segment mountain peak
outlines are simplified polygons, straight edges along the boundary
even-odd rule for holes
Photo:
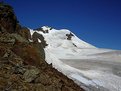
[[[70,57],[72,57],[72,55],[78,55],[76,54],[80,53],[81,49],[87,49],[85,48],[89,49],[96,48],[96,47],[80,39],[73,33],[69,30],[65,29],[61,29],[59,30],[46,26],[44,26],[39,29],[34,30],[30,29],[31,35],[32,37],[36,32],[38,36],[38,37],[36,35],[36,40],[37,38],[39,42],[42,43],[43,39],[44,41],[47,45],[43,47],[49,50],[59,58],[65,58],[63,59]],[[58,56],[59,52],[63,52],[63,54],[59,55]],[[41,39],[39,36],[42,36]]]
[[[38,31],[40,31],[44,33],[50,33],[48,32],[54,28],[48,26],[44,26],[36,29],[33,30]]]
[[[56,47],[63,44],[65,40],[68,40],[68,43],[69,41],[77,47],[80,48],[96,48],[94,46],[88,43],[87,43],[84,41],[80,39],[73,33],[69,30],[65,29],[62,29],[58,30],[51,27],[45,26],[42,27],[34,30],[31,29],[31,34],[32,36],[35,30],[38,34],[40,34],[44,37],[46,42],[52,46]]]

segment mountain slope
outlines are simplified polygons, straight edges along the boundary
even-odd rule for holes
[[[15,15],[13,10],[12,7],[3,3],[0,3],[0,91],[84,91],[83,89],[76,84],[75,84],[73,80],[69,79],[69,78],[53,68],[51,64],[47,64],[47,63],[45,60],[45,52],[43,46],[46,45],[45,41],[43,40],[42,44],[37,42],[36,41],[36,33],[33,40],[35,41],[33,42],[28,41],[31,39],[31,38],[29,30],[27,28],[23,28],[18,22]],[[43,37],[38,35],[38,37],[44,38]]]
[[[63,58],[61,57],[67,58],[72,55],[77,55],[79,53],[80,49],[93,49],[97,47],[91,46],[93,45],[87,43],[82,40],[81,40],[74,34],[70,31],[65,29],[58,30],[54,29],[52,29],[49,27],[43,26],[45,27],[43,27],[39,30],[34,30],[34,31],[30,29],[31,35],[36,31],[37,33],[43,36],[45,40],[48,45],[46,48],[52,53],[53,53],[57,56],[59,57],[57,58]],[[61,53],[57,53],[59,52],[61,52],[59,51],[63,51],[62,55]],[[42,31],[48,31],[47,33]],[[60,54],[59,56],[57,55]]]
[[[43,35],[44,40],[48,45],[46,47],[47,51],[48,50],[58,58],[61,59],[68,59],[71,58],[69,59],[77,58],[75,59],[79,58],[79,59],[85,56],[92,55],[94,54],[108,52],[112,51],[114,50],[106,49],[101,49],[94,46],[80,39],[74,34],[70,31],[66,29],[57,30],[47,26],[42,26],[44,27],[34,30],[30,29],[31,34],[32,36],[34,32],[35,34],[35,32],[41,35],[42,37]],[[41,41],[38,37],[38,41],[41,42]],[[62,53],[59,52],[64,52]]]
[[[44,27],[34,30],[30,29],[31,35],[35,32],[43,36],[44,40],[47,44],[45,47],[46,60],[50,65],[52,62],[53,67],[54,67],[67,76],[75,81],[78,85],[83,86],[84,89],[88,91],[120,91],[121,89],[120,87],[121,83],[120,66],[121,68],[121,51],[119,51],[108,49],[103,49],[95,47],[94,46],[87,43],[78,38],[77,36],[70,31],[65,29],[59,30],[54,29],[50,27],[44,26]],[[42,42],[40,38],[37,38],[39,42]],[[111,84],[106,84],[109,83]]]

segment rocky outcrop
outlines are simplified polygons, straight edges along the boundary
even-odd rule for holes
[[[40,34],[36,32],[34,32],[32,36],[32,38],[33,42],[38,43],[40,39],[40,42],[44,49],[47,45],[48,45],[44,39],[43,35]]]
[[[45,64],[44,57],[45,56],[44,49],[42,48],[37,48],[36,46],[40,45],[39,44],[35,44],[31,43],[31,44],[20,43],[16,45],[17,44],[15,44],[12,49],[12,50],[15,54],[19,56],[24,60],[25,60],[24,63],[28,65],[40,66],[44,64]]]
[[[55,69],[50,65],[46,63],[45,58],[44,49],[37,43],[28,43],[24,41],[20,41],[19,38],[17,39],[12,35],[8,33],[7,36],[8,34],[7,38],[5,39],[6,36],[4,36],[4,43],[0,41],[0,91],[83,91],[82,89],[71,80]],[[6,39],[8,38],[9,35],[12,41],[8,42]],[[15,42],[18,41],[20,42]],[[19,37],[21,37],[20,35]]]
[[[17,31],[15,26],[17,21],[14,14],[12,13],[11,18],[9,16],[9,12],[13,12],[12,8],[9,6],[4,5],[0,5],[0,10],[2,9],[3,12],[0,11],[1,15],[4,15],[5,12],[5,16],[0,17],[1,18],[0,23],[1,32],[0,33],[0,91],[85,91],[82,89],[70,79],[65,76],[61,73],[59,72],[50,65],[46,63],[45,58],[46,55],[45,55],[43,47],[41,43],[35,42],[29,42],[28,39],[29,35],[28,30],[24,29],[19,32]],[[3,24],[7,23],[6,24],[6,25]],[[5,17],[6,15],[6,18],[3,17]],[[8,27],[7,25],[8,23]]]
[[[16,31],[18,27],[19,29],[20,25],[18,23],[17,19],[15,15],[12,7],[6,4],[2,5],[4,4],[0,3],[0,31],[4,32],[8,31],[6,32],[12,33]]]
[[[44,26],[36,29],[33,30],[44,32],[42,33],[49,33],[49,31],[53,29],[52,27]]]
[[[49,31],[47,30],[43,30],[43,28],[39,28],[34,30],[40,31],[44,33],[49,33]]]
[[[31,39],[31,35],[29,29],[25,27],[21,27],[18,32],[21,36],[28,40]]]
[[[67,38],[67,40],[71,40],[72,36],[74,36],[70,31],[70,34],[66,34]]]

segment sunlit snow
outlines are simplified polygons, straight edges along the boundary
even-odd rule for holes
[[[98,48],[90,44],[85,42],[77,37],[74,33],[71,40],[67,40],[67,38],[66,34],[70,34],[71,31],[70,31],[66,29],[57,30],[55,29],[50,30],[50,27],[43,26],[43,30],[49,30],[49,33],[44,33],[40,31],[36,31],[38,33],[43,35],[48,45],[45,49],[46,59],[46,60],[49,64],[52,63],[53,67],[54,67],[61,72],[66,75],[73,80],[79,85],[83,87],[85,90],[90,91],[121,91],[121,52],[119,51],[107,49],[104,49]],[[35,31],[35,30],[30,29],[31,33],[31,36]]]

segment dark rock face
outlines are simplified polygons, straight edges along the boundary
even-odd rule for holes
[[[71,40],[72,36],[74,36],[71,32],[70,34],[66,34],[67,38],[67,40]]]
[[[19,29],[18,33],[23,37],[28,40],[29,39],[31,39],[31,35],[29,29],[25,27],[23,27]]]
[[[46,63],[45,59],[45,55],[46,56],[42,45],[39,43],[32,42],[30,43],[27,38],[28,38],[28,30],[22,30],[22,32],[21,33],[15,32],[17,31],[14,24],[15,24],[15,19],[13,14],[10,19],[8,11],[12,11],[12,9],[7,6],[0,6],[1,7],[3,7],[3,12],[0,11],[3,14],[4,13],[8,14],[6,18],[2,17],[0,21],[1,23],[0,28],[4,28],[0,34],[0,91],[85,91],[82,89],[70,79],[65,76],[61,73],[59,72],[50,65]],[[42,37],[42,35],[40,39],[44,40]],[[3,24],[6,23],[6,25]],[[39,38],[40,36],[40,35],[38,36]],[[5,12],[4,10],[5,8]],[[5,32],[4,30],[5,28]]]
[[[3,4],[5,5],[0,4],[0,31],[4,32],[8,31],[6,32],[12,33],[16,31],[16,29],[19,25],[15,15],[14,14],[13,10],[11,6],[7,5]]]
[[[35,30],[40,31],[44,33],[48,33],[50,31],[46,30],[45,31],[41,28],[39,28]]]
[[[44,48],[48,45],[44,39],[43,35],[40,34],[36,32],[34,32],[32,36],[32,38],[33,42],[38,43],[39,42],[38,39],[41,41],[41,44],[43,47]]]

